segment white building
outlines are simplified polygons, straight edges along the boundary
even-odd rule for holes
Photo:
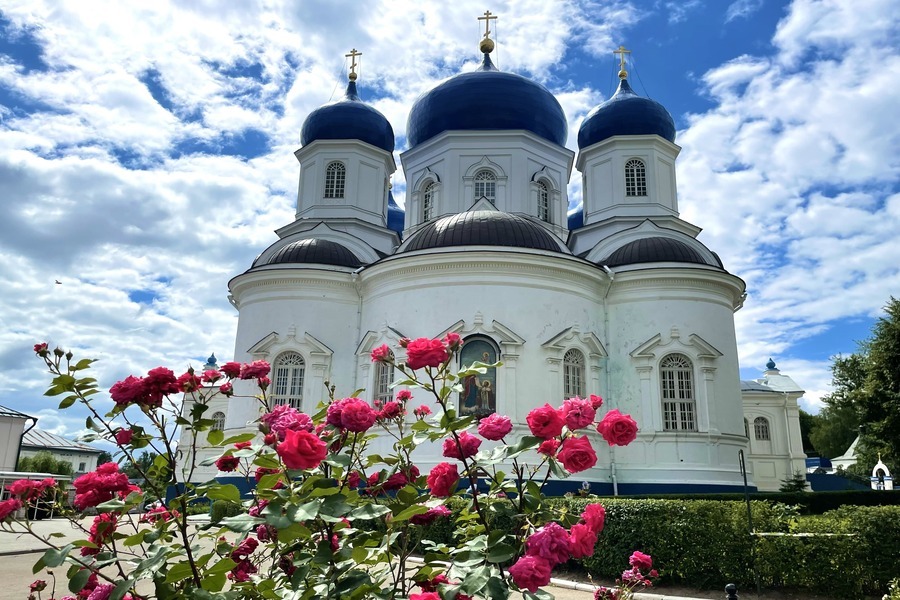
[[[85,473],[96,470],[99,456],[103,451],[86,444],[69,440],[53,433],[35,428],[25,432],[22,441],[21,457],[30,457],[42,452],[49,452],[55,459],[67,462],[72,465],[73,478]]]
[[[529,410],[576,395],[601,394],[609,407],[633,415],[641,427],[637,441],[625,448],[609,448],[594,432],[599,464],[565,485],[576,487],[588,479],[597,493],[734,491],[742,485],[737,452],[758,449],[746,437],[733,315],[745,301],[745,282],[725,269],[717,255],[697,239],[701,227],[679,218],[675,163],[678,153],[673,120],[663,106],[632,91],[623,68],[617,93],[589,114],[579,129],[577,154],[565,147],[568,121],[551,92],[522,76],[497,70],[489,57],[494,44],[486,39],[482,67],[450,78],[419,98],[409,112],[406,149],[399,157],[408,187],[405,212],[392,201],[389,180],[395,169],[393,128],[383,116],[360,100],[353,72],[344,99],[312,111],[302,128],[296,219],[275,232],[279,238],[229,283],[230,297],[239,314],[234,361],[269,360],[273,365],[271,392],[277,400],[311,412],[326,397],[324,381],[335,383],[338,397],[364,387],[366,399],[389,398],[392,374],[370,361],[370,350],[387,343],[403,361],[400,337],[438,337],[454,331],[465,338],[463,361],[500,358],[504,365],[480,380],[478,393],[467,390],[459,400],[463,412],[500,412],[510,416],[523,434]],[[800,454],[798,425],[780,442],[761,447],[765,482],[789,471]],[[251,399],[218,400],[206,415],[223,419],[226,430],[252,429],[261,407]],[[769,420],[771,431],[796,424],[796,397],[789,394],[770,404],[760,394],[758,415]],[[583,178],[583,205],[568,215],[567,184],[574,175]],[[442,460],[438,446],[417,449],[423,473]],[[196,473],[199,479],[214,475],[214,470]]]
[[[17,466],[23,434],[29,419],[33,428],[38,419],[0,405],[0,472],[14,472]]]

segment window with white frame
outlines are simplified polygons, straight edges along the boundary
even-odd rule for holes
[[[743,418],[744,426],[745,437],[749,439],[750,435],[749,430],[749,423],[747,418]]]
[[[225,426],[225,422],[226,416],[224,412],[218,411],[212,415],[213,424],[212,429],[217,430],[224,430]]]
[[[422,196],[423,200],[423,222],[431,220],[434,214],[434,200],[436,185],[434,182],[430,182],[424,187]]]
[[[576,349],[570,349],[565,353],[563,362],[564,366],[564,398],[568,399],[575,396],[586,397],[585,378],[586,380],[585,363],[585,358],[582,352]]]
[[[341,162],[335,161],[328,164],[326,168],[325,179],[325,189],[324,198],[343,198],[346,178],[346,168]]]
[[[550,223],[550,197],[548,185],[544,181],[539,181],[537,184],[537,211],[539,220]]]
[[[625,165],[625,172],[626,196],[647,196],[646,177],[645,165],[640,159],[629,159]]]
[[[765,441],[770,440],[770,427],[768,419],[764,417],[756,417],[754,420],[754,432],[756,440]]]
[[[694,396],[693,375],[693,366],[689,358],[681,354],[670,354],[663,358],[660,365],[661,391],[664,425],[664,430],[679,431],[696,431],[696,401]]]
[[[278,356],[273,366],[274,378],[272,396],[274,403],[288,405],[296,409],[301,409],[303,384],[305,371],[305,363],[303,358],[298,352],[287,352]]]
[[[374,399],[382,405],[392,399],[392,391],[390,387],[392,382],[393,370],[393,365],[386,362],[375,362],[374,379],[374,389],[375,387]],[[390,351],[390,357],[393,361],[394,355]]]
[[[474,196],[476,201],[484,197],[492,204],[496,204],[496,177],[493,172],[486,170],[482,170],[477,172],[474,178]]]

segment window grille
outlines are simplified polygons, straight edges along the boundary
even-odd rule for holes
[[[756,440],[765,441],[770,440],[770,428],[768,419],[761,417],[754,418],[754,431]]]
[[[274,383],[272,397],[275,404],[285,404],[297,409],[301,409],[303,385],[305,370],[305,363],[301,355],[296,352],[288,352],[281,355],[276,359],[274,369]]]
[[[691,361],[685,356],[680,354],[670,354],[663,359],[660,366],[661,392],[663,408],[664,430],[675,430],[696,431],[696,404],[694,396],[692,379],[693,369]]]
[[[647,196],[646,179],[645,165],[640,159],[631,159],[626,162],[625,169],[626,196]]]
[[[374,399],[382,404],[392,399],[392,391],[390,387],[392,382],[393,370],[393,365],[383,362],[379,362],[375,364],[375,370],[374,375],[375,379],[374,384],[375,390]],[[392,360],[394,356],[391,351],[390,357]]]
[[[426,185],[423,192],[423,222],[431,220],[433,218],[434,208],[434,202],[435,184],[432,182]]]
[[[496,204],[496,177],[491,171],[485,170],[477,172],[474,178],[474,193],[476,201],[484,197],[492,204]]]
[[[344,191],[346,175],[346,168],[341,162],[332,162],[326,167],[325,182],[325,189],[324,198],[344,198]]]
[[[584,356],[579,350],[571,349],[564,356],[564,397],[567,399],[575,396],[586,397],[585,380],[585,360]]]
[[[745,437],[749,439],[750,435],[749,430],[749,424],[748,420],[744,417],[744,427]]]
[[[212,414],[212,419],[214,422],[212,429],[217,430],[224,430],[225,426],[225,422],[226,416],[223,412],[219,411]]]
[[[547,184],[543,182],[537,182],[538,190],[538,218],[545,222],[550,222],[550,214],[549,191]]]

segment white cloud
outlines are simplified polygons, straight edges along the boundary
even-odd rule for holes
[[[764,5],[764,0],[736,0],[727,7],[725,21],[727,23],[737,19],[745,19],[760,9]]]

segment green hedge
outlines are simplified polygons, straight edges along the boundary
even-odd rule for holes
[[[778,503],[798,506],[803,514],[822,514],[846,505],[861,506],[900,506],[900,490],[874,492],[867,490],[844,490],[842,491],[807,492],[784,493],[780,492],[759,492],[750,494],[751,501],[763,501],[771,503]],[[743,493],[721,493],[719,494],[668,494],[629,496],[629,499],[681,500],[744,501]]]
[[[210,520],[212,524],[218,524],[224,517],[236,516],[242,513],[244,509],[240,503],[231,502],[226,500],[217,500],[212,503],[210,511]]]

